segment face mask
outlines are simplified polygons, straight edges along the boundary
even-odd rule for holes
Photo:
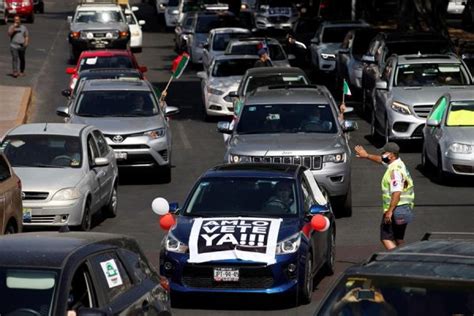
[[[391,161],[390,160],[388,155],[382,155],[381,158],[382,162],[386,164],[387,164]]]

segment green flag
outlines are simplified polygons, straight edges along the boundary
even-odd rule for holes
[[[172,68],[173,78],[177,79],[181,76],[185,69],[188,63],[189,59],[190,56],[186,53],[184,53],[179,56],[173,61]]]
[[[344,78],[343,85],[343,93],[344,95],[348,95],[351,96],[352,94],[348,84]]]

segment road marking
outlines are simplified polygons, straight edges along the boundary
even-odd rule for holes
[[[184,126],[179,122],[176,122],[177,127],[179,136],[180,136],[182,142],[185,149],[192,149],[191,143],[190,142],[186,134]]]

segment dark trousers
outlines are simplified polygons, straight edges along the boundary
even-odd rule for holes
[[[12,57],[12,63],[13,73],[19,73],[19,72],[23,73],[25,69],[25,55],[26,49],[23,47],[15,47],[11,46],[10,49]]]

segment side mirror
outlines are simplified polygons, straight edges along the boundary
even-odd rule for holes
[[[169,117],[175,115],[179,113],[179,109],[176,107],[170,106],[166,106],[164,115],[167,117]]]
[[[230,122],[224,121],[220,121],[222,122],[218,122],[217,127],[218,132],[226,134],[232,134],[233,131],[230,126]]]
[[[362,57],[362,61],[364,62],[371,63],[375,63],[375,57],[372,55],[363,55]]]
[[[128,9],[125,9],[124,13],[127,15],[133,14],[132,13],[132,11]]]
[[[320,215],[326,214],[330,212],[329,207],[328,209],[327,205],[312,205],[309,211],[309,214],[311,215],[322,214]]]
[[[173,203],[169,203],[169,213],[176,214],[179,210],[179,204],[175,202],[171,202]]]
[[[289,54],[288,56],[288,60],[291,61],[295,60],[296,58],[296,56],[292,54]]]
[[[228,96],[231,98],[239,98],[239,96],[237,92],[238,91],[232,91],[228,93]]]
[[[75,67],[67,67],[66,70],[66,74],[72,75],[76,73],[76,71],[77,71]]]
[[[376,89],[381,90],[388,90],[388,85],[387,81],[381,80],[376,82]]]
[[[110,163],[109,159],[104,157],[98,157],[94,159],[94,167],[98,167],[105,166],[109,165]]]
[[[440,121],[439,121],[435,119],[428,119],[426,123],[427,126],[432,127],[439,127],[440,125]]]
[[[72,18],[74,18],[72,16],[68,16],[67,18],[67,22],[70,23],[72,22]]]
[[[139,71],[143,73],[147,72],[148,70],[149,69],[145,66],[139,66]]]
[[[146,24],[146,21],[144,20],[139,20],[138,23],[141,27],[142,26]]]
[[[202,71],[198,72],[196,73],[198,74],[196,74],[198,78],[205,79],[207,78],[206,72]]]
[[[66,106],[59,106],[56,111],[56,114],[59,116],[63,117],[67,117],[71,116],[69,114],[69,108]]]
[[[77,315],[80,316],[106,316],[109,315],[105,312],[99,309],[91,308],[81,308],[77,311]]]
[[[342,124],[342,128],[344,132],[349,132],[357,130],[358,128],[357,122],[349,120],[344,120]]]
[[[69,89],[64,89],[61,91],[61,95],[65,97],[70,97],[72,92],[71,89],[67,88]]]
[[[137,6],[132,6],[131,9],[132,12],[135,12],[139,10],[139,7]]]

